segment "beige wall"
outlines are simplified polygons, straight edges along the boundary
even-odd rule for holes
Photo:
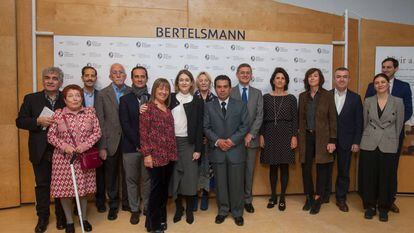
[[[18,146],[18,131],[15,126],[15,121],[18,106],[17,99],[17,65],[16,60],[17,56],[16,45],[16,9],[14,0],[4,0],[0,2],[0,20],[1,24],[0,29],[0,69],[3,75],[0,81],[0,92],[2,96],[0,103],[0,131],[2,135],[0,138],[0,159],[1,157],[0,168],[1,173],[0,180],[0,208],[20,205],[20,196]]]

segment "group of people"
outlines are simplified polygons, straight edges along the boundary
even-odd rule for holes
[[[108,220],[116,220],[121,199],[123,210],[131,212],[130,224],[138,224],[142,212],[146,217],[145,226],[148,232],[164,232],[167,228],[167,202],[169,194],[175,202],[174,224],[184,217],[188,225],[194,222],[194,212],[198,207],[198,195],[201,190],[201,210],[207,210],[209,191],[214,186],[218,208],[215,222],[220,225],[231,213],[237,226],[244,225],[243,212],[254,213],[252,190],[256,156],[260,148],[260,162],[269,166],[269,177],[271,193],[267,208],[277,206],[280,211],[287,209],[285,196],[289,178],[289,165],[295,164],[295,149],[298,148],[302,169],[303,186],[306,199],[303,210],[318,214],[322,204],[330,201],[333,164],[337,160],[336,204],[341,211],[349,211],[346,199],[350,181],[349,171],[352,153],[360,152],[358,184],[365,211],[365,218],[370,219],[379,211],[379,220],[388,221],[388,211],[399,212],[394,202],[397,189],[397,168],[403,137],[403,125],[412,115],[411,91],[409,84],[394,78],[399,62],[391,57],[382,61],[382,73],[376,75],[367,90],[364,106],[359,95],[349,89],[350,71],[344,67],[336,68],[334,75],[335,88],[329,90],[323,89],[324,77],[320,69],[312,68],[307,71],[304,78],[305,91],[299,95],[299,101],[288,92],[289,76],[285,69],[277,67],[270,78],[271,92],[263,96],[261,91],[251,86],[252,67],[245,63],[239,65],[236,72],[238,84],[233,87],[229,76],[219,75],[213,81],[208,73],[202,72],[196,77],[188,70],[179,71],[172,86],[167,79],[159,78],[154,81],[151,91],[147,89],[148,75],[145,66],[134,67],[131,72],[132,87],[125,85],[127,75],[123,66],[117,62],[110,67],[111,84],[99,91],[95,89],[98,74],[95,68],[87,66],[82,69],[83,87],[71,84],[60,91],[63,81],[63,72],[57,67],[45,68],[42,73],[43,91],[25,95],[16,123],[18,128],[29,130],[29,154],[35,175],[36,207],[38,219],[34,232],[44,232],[48,227],[50,196],[55,197],[56,228],[75,233],[73,201],[75,195],[69,163],[73,155],[83,156],[92,146],[97,148],[103,165],[95,169],[83,169],[78,159],[73,162],[76,178],[84,230],[91,231],[92,227],[87,217],[87,196],[95,193],[95,202],[98,212],[106,212],[106,196],[108,200]],[[279,198],[276,192],[279,169],[281,186]],[[316,188],[313,183],[312,168],[316,163]],[[214,83],[215,95],[211,92]]]

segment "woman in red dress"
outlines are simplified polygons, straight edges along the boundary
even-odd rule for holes
[[[69,163],[73,153],[81,154],[89,149],[98,141],[101,136],[101,132],[98,120],[96,116],[94,108],[86,108],[82,106],[83,96],[81,87],[74,85],[70,85],[65,87],[62,93],[66,104],[65,108],[56,110],[53,118],[54,122],[51,126],[48,132],[48,140],[55,148],[52,158],[52,167],[51,196],[55,198],[60,198],[65,214],[67,221],[67,225],[66,232],[74,232],[74,224],[72,215],[73,199],[75,196]],[[79,160],[75,160],[73,164],[75,169],[76,180],[80,199],[84,228],[85,231],[91,231],[92,227],[87,220],[86,210],[87,202],[86,196],[96,192],[95,169],[83,170],[82,171]],[[73,143],[70,135],[73,135],[76,143]],[[67,126],[64,119],[66,117]]]

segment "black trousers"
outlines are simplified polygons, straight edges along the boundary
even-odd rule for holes
[[[124,173],[121,165],[122,163],[122,153],[120,145],[114,155],[108,155],[106,160],[105,160],[103,165],[105,180],[105,186],[109,200],[109,208],[113,208],[117,209],[119,206],[119,180],[121,173]],[[127,191],[125,179],[125,175],[122,175],[122,203],[129,203],[128,202],[127,195]],[[125,206],[129,206],[128,204]]]
[[[167,212],[166,207],[168,199],[168,191],[170,179],[172,175],[174,167],[174,162],[170,161],[167,165],[159,167],[155,167],[148,170],[150,176],[151,182],[150,194],[148,204],[147,211],[147,215],[145,224],[146,228],[150,231],[161,230],[161,223],[166,222],[167,218]]]
[[[340,202],[345,201],[346,201],[346,196],[349,189],[350,181],[350,177],[349,173],[352,155],[352,151],[350,150],[345,150],[340,147],[337,147],[336,151],[337,167],[337,173],[336,186],[335,184],[336,190],[336,200]]]
[[[41,160],[39,164],[32,164],[34,172],[36,187],[35,185],[36,207],[37,217],[44,219],[48,219],[50,215],[50,193],[51,177],[51,173],[52,165],[50,160],[52,151],[47,151]],[[55,198],[55,214],[57,219],[64,219],[65,217],[62,206],[61,207],[60,199]]]
[[[96,169],[96,186],[97,190],[95,196],[95,202],[97,206],[100,205],[104,205],[106,197],[105,188],[105,166],[100,166],[100,167]]]
[[[396,158],[394,164],[396,173],[394,181],[392,183],[393,203],[395,201],[397,192],[398,192],[398,170],[399,160],[401,152],[402,146],[404,139],[404,130],[403,128],[401,135],[400,133],[398,149],[396,154]]]
[[[306,144],[305,159],[305,163],[302,163],[302,173],[304,192],[309,198],[316,194],[317,195],[323,197],[327,196],[327,189],[330,185],[332,169],[333,162],[324,164],[316,164],[316,192],[315,194],[313,181],[312,177],[312,173],[313,161],[315,157],[315,134],[307,131],[306,136]]]
[[[395,165],[397,157],[394,153],[383,153],[377,148],[373,151],[369,151],[361,150],[360,157],[360,163],[363,167],[359,170],[362,172],[362,184],[363,186],[361,192],[363,203],[365,208],[375,208],[377,204],[379,211],[388,212],[390,207],[393,202],[394,195],[393,190],[393,182],[395,181],[396,173]]]

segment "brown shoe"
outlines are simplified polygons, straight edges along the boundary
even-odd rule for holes
[[[347,205],[345,201],[337,201],[336,204],[338,207],[342,212],[347,212],[349,211],[349,207]]]
[[[400,211],[398,207],[397,207],[395,203],[393,203],[390,208],[390,212],[391,211],[395,213],[399,213]]]

